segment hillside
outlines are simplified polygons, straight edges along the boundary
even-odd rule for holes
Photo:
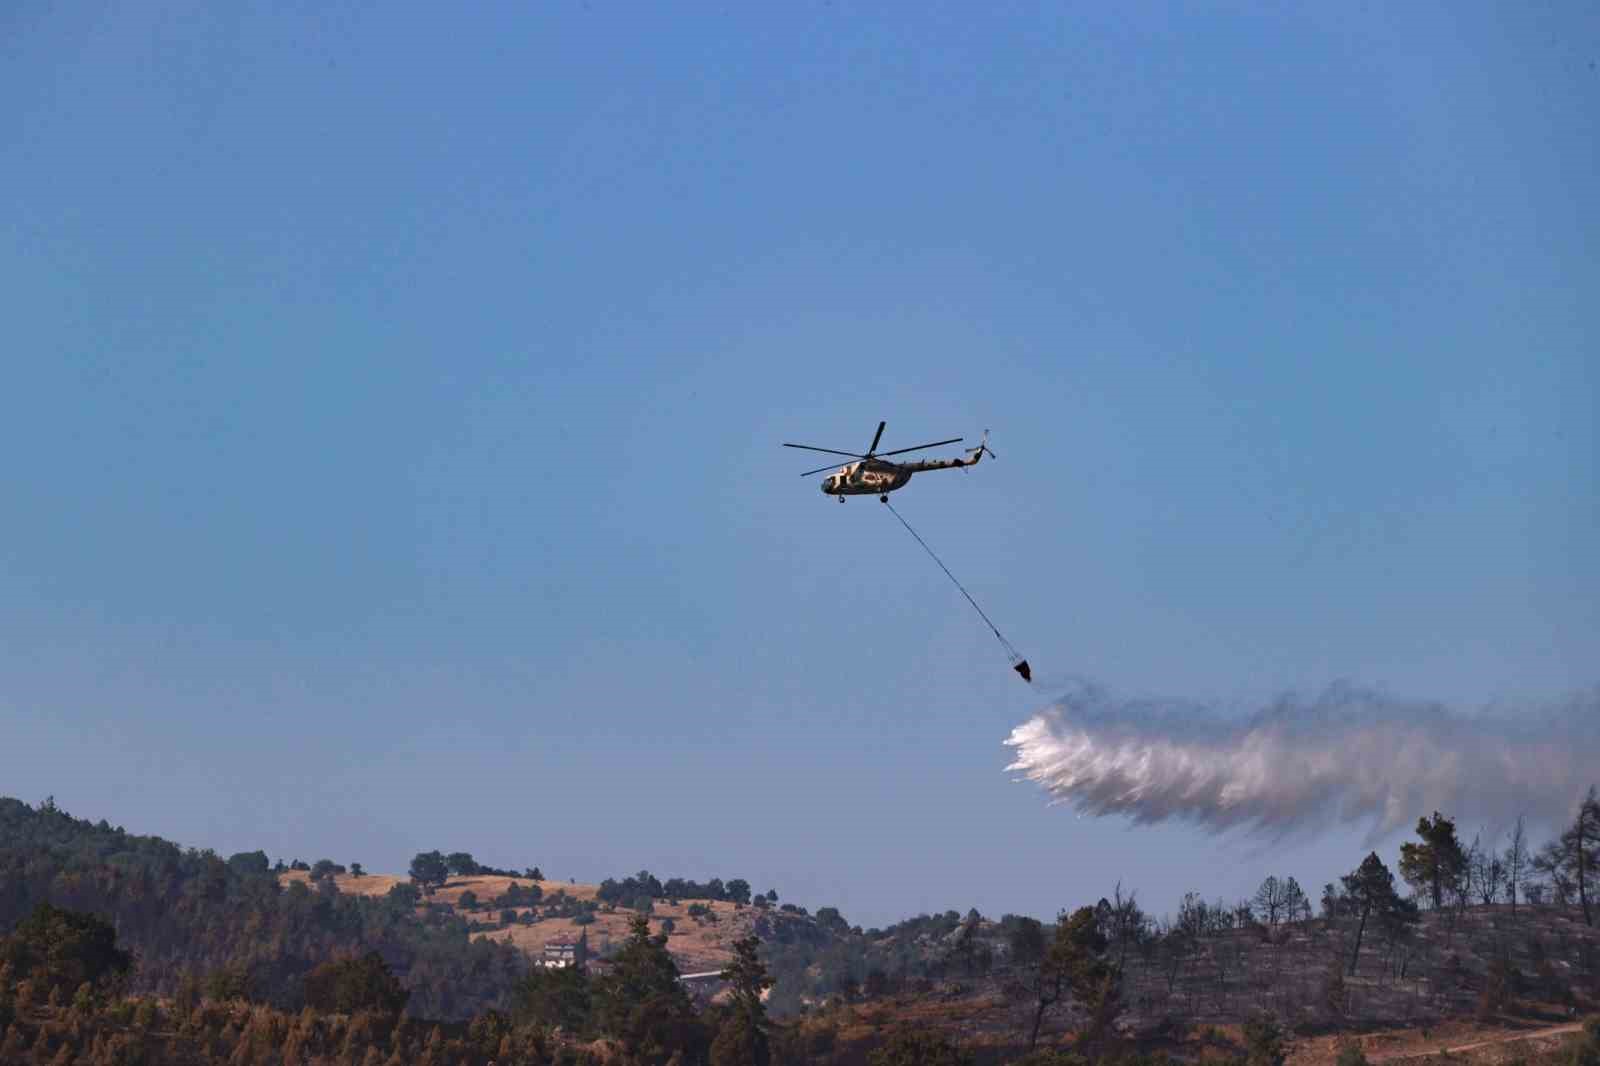
[[[598,902],[599,885],[488,875],[453,876],[417,909],[425,914],[428,904],[448,904],[456,914],[474,925],[472,937],[507,944],[536,957],[548,942],[586,932],[591,951],[601,956],[626,937],[632,910],[599,903],[586,925],[573,918],[550,915],[558,892],[569,900]],[[787,914],[764,914],[754,907],[720,900],[655,900],[649,922],[652,934],[662,933],[665,920],[672,920],[667,946],[683,973],[719,970],[732,958],[732,942],[748,934],[760,924],[770,935],[772,924],[800,920]],[[384,898],[396,884],[409,883],[405,877],[369,873],[359,877],[346,873],[332,876],[341,894]],[[530,889],[537,884],[545,896],[539,905],[502,907],[491,904],[511,888]],[[309,883],[309,871],[289,870],[278,875],[282,884]],[[477,907],[462,907],[462,898],[469,893],[476,897]],[[504,910],[512,910],[517,919],[507,925],[502,919]],[[688,911],[697,904],[710,914],[692,916]]]
[[[899,1031],[939,1034],[987,1061],[1005,1061],[1027,1043],[1038,963],[1017,954],[1029,931],[1049,938],[1053,928],[1014,914],[991,920],[973,911],[917,916],[884,929],[861,930],[829,906],[815,913],[748,897],[745,883],[729,882],[749,902],[658,896],[657,888],[727,894],[720,882],[657,881],[646,873],[597,885],[484,873],[450,877],[425,896],[407,876],[272,870],[260,852],[220,856],[12,800],[0,800],[0,935],[41,902],[101,915],[138,959],[128,991],[167,1003],[204,989],[292,1012],[306,1002],[306,975],[325,962],[375,952],[406,990],[408,1016],[458,1023],[524,1013],[530,963],[550,941],[583,933],[599,958],[621,948],[629,921],[643,911],[671,961],[665,974],[721,970],[736,940],[753,932],[774,985],[768,1005],[797,1061],[854,1062]],[[1444,1048],[1487,1059],[1520,1055],[1569,1031],[1574,1016],[1600,1008],[1600,935],[1571,904],[1482,904],[1425,911],[1411,920],[1367,923],[1334,901],[1321,916],[1263,925],[1247,909],[1202,904],[1191,894],[1175,922],[1104,902],[1088,910],[1105,944],[1093,950],[1120,973],[1115,1031],[1126,1046],[1198,1060],[1242,1056],[1245,1023],[1270,1018],[1293,1036],[1295,1061],[1324,1066],[1353,1040],[1374,1063],[1431,1055]],[[1068,1046],[1088,1017],[1070,996],[1045,1014],[1039,1040],[1046,1046]],[[606,988],[607,977],[592,974],[578,982]],[[607,1031],[591,1018],[584,1039]]]
[[[522,955],[503,945],[471,937],[467,922],[435,914],[424,917],[389,900],[280,883],[259,851],[228,858],[70,815],[47,802],[36,809],[14,799],[0,798],[0,932],[9,931],[41,902],[92,913],[114,922],[120,942],[137,956],[131,990],[170,996],[186,981],[223,976],[262,1001],[290,1007],[300,1001],[302,978],[322,961],[376,950],[405,982],[414,1014],[432,1018],[462,1018],[503,1003],[515,979],[528,968]]]

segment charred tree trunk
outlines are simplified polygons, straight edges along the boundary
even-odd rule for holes
[[[1589,864],[1589,840],[1594,836],[1596,828],[1589,808],[1595,794],[1591,788],[1588,801],[1580,806],[1575,826],[1574,858],[1576,867],[1577,885],[1580,903],[1586,926],[1592,926],[1593,922],[1587,889],[1586,868]]]
[[[1370,911],[1370,905],[1364,905],[1362,908],[1350,964],[1349,975],[1355,977],[1364,930]]]
[[[1042,977],[1036,991],[1036,1006],[1028,1042],[1028,1052],[1034,1051],[1045,1013],[1060,997],[1063,977],[1057,975],[1052,982]]]

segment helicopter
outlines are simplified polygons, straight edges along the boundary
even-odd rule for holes
[[[967,450],[966,458],[889,461],[889,457],[960,442],[965,438],[959,437],[881,453],[877,449],[887,423],[881,420],[867,453],[856,453],[785,442],[782,446],[851,457],[854,461],[838,466],[820,485],[823,494],[836,496],[842,504],[849,495],[878,494],[882,502],[887,503],[889,493],[906,486],[914,473],[933,470],[970,467],[977,464],[984,454],[997,458],[987,445],[988,433],[986,429],[978,446]],[[811,476],[833,468],[827,466],[802,473],[802,477]]]

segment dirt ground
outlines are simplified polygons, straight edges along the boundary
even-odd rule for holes
[[[1432,1027],[1381,1031],[1372,1033],[1333,1035],[1297,1041],[1288,1059],[1290,1066],[1325,1066],[1334,1062],[1342,1045],[1348,1041],[1358,1044],[1370,1063],[1388,1063],[1437,1056],[1442,1052],[1467,1058],[1476,1063],[1493,1063],[1556,1046],[1569,1035],[1581,1031],[1582,1025],[1575,1022],[1552,1025],[1532,1024],[1522,1028],[1502,1023],[1481,1024],[1469,1019],[1458,1019],[1440,1023]]]

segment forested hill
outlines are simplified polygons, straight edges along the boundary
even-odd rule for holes
[[[41,902],[102,915],[116,925],[120,945],[135,952],[134,990],[171,994],[186,977],[248,983],[253,997],[288,1006],[299,1002],[303,976],[318,964],[340,955],[377,950],[410,991],[408,1012],[419,1017],[460,1020],[502,1001],[528,963],[515,948],[483,939],[471,940],[466,921],[438,910],[419,916],[409,902],[340,894],[329,882],[315,890],[300,882],[283,888],[261,852],[244,853],[225,859],[208,850],[187,849],[159,837],[130,834],[120,827],[74,818],[48,801],[37,808],[0,796],[0,930],[10,929]]]

